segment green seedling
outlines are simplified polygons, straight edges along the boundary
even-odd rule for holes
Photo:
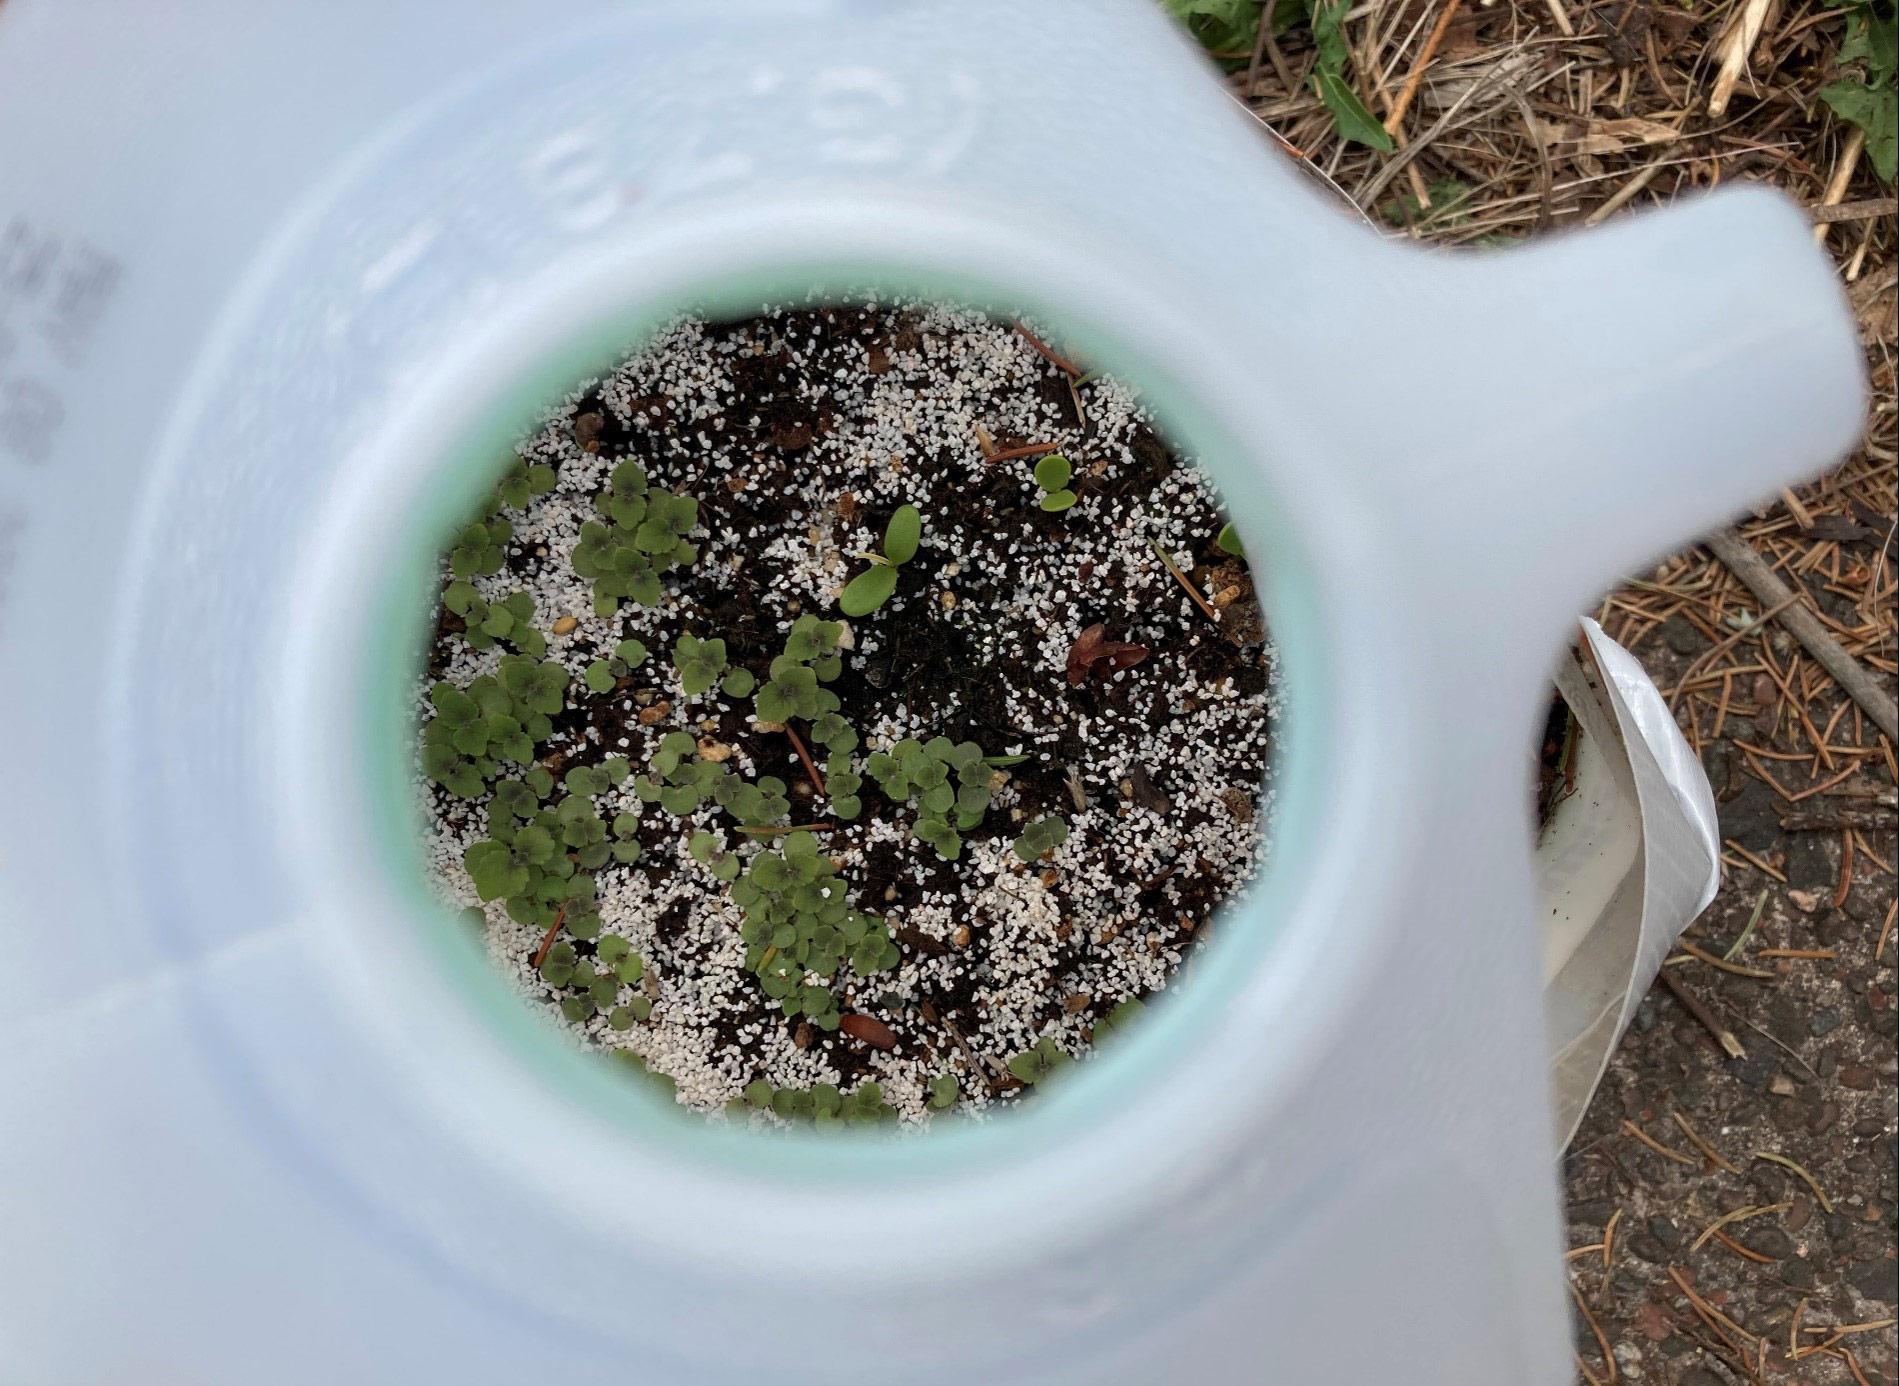
[[[743,668],[734,668],[725,675],[720,684],[721,691],[727,695],[736,698],[751,696],[757,687],[756,676],[750,671]]]
[[[556,479],[555,471],[546,465],[517,462],[498,484],[495,493],[496,505],[523,511],[533,498],[545,494],[553,489]]]
[[[1215,546],[1221,552],[1233,557],[1244,558],[1244,548],[1235,527],[1229,522],[1223,525],[1216,537]]]
[[[946,861],[960,858],[961,834],[979,824],[990,804],[993,773],[975,742],[952,743],[940,735],[926,743],[907,738],[895,744],[888,753],[873,753],[866,762],[867,773],[893,802],[917,801],[919,813],[912,835],[934,848]]]
[[[931,1080],[928,1086],[929,1095],[926,1103],[932,1110],[945,1111],[954,1107],[960,1095],[960,1086],[958,1081],[952,1074],[944,1073]]]
[[[1013,849],[1018,858],[1026,863],[1035,861],[1061,845],[1068,839],[1068,827],[1059,815],[1050,815],[1029,823],[1013,844]]]
[[[783,724],[799,717],[814,724],[837,711],[840,699],[829,690],[818,686],[837,678],[842,669],[842,657],[837,653],[843,630],[842,624],[806,614],[797,618],[788,634],[784,652],[771,662],[768,682],[757,690],[753,711],[759,720]],[[842,720],[834,717],[819,740],[834,736],[850,745],[831,745],[833,750],[848,750],[855,746],[856,736]]]
[[[785,724],[796,718],[813,721],[827,713],[835,713],[840,704],[837,695],[819,686],[819,676],[811,666],[799,663],[782,654],[772,662],[769,681],[757,691],[754,708],[757,720]]]
[[[497,674],[499,685],[518,703],[533,711],[550,717],[562,710],[569,679],[567,671],[558,661],[533,659],[522,656],[504,656],[500,662]],[[536,733],[535,740],[545,739],[546,732]]]
[[[608,1026],[615,1031],[623,1032],[631,1029],[635,1023],[642,1023],[649,1019],[653,1008],[651,1000],[643,996],[635,996],[626,1003],[615,1007],[608,1013]]]
[[[630,764],[624,757],[613,756],[592,767],[574,767],[567,770],[562,778],[562,786],[569,795],[591,799],[604,793],[610,788],[625,782],[630,770]]]
[[[574,767],[561,782],[569,793],[553,808],[553,824],[548,824],[575,865],[590,871],[599,870],[611,860],[622,863],[640,861],[640,817],[626,813],[614,816],[610,825],[594,808],[594,797],[627,777],[627,761],[616,756],[598,767]],[[498,829],[514,816],[512,808],[500,821],[491,810],[488,836],[499,837]]]
[[[620,678],[627,676],[648,657],[647,647],[637,639],[627,639],[619,642],[610,658],[592,660],[584,672],[583,679],[590,691],[603,695],[613,690]]]
[[[577,938],[590,938],[599,928],[593,877],[578,869],[564,842],[574,816],[564,819],[556,812],[538,811],[529,822],[516,822],[511,815],[489,815],[489,837],[471,844],[463,855],[463,864],[482,901],[504,899],[508,915],[517,922],[546,928],[563,909],[566,929]]]
[[[777,777],[765,776],[753,783],[727,771],[724,765],[693,758],[698,747],[689,734],[678,730],[665,735],[649,767],[652,773],[634,779],[635,795],[645,802],[655,803],[674,816],[692,815],[709,799],[746,826],[760,827],[778,824],[789,814],[790,805],[786,783]]]
[[[1034,466],[1034,478],[1042,493],[1039,502],[1040,508],[1047,512],[1060,512],[1071,508],[1078,500],[1076,493],[1067,487],[1072,475],[1072,465],[1062,453],[1048,453],[1041,457]]]
[[[1070,1061],[1070,1057],[1052,1038],[1044,1037],[1033,1046],[1009,1059],[1007,1065],[1009,1072],[1024,1084],[1035,1084],[1045,1080]]]
[[[839,597],[839,607],[847,616],[858,617],[867,615],[881,607],[895,591],[900,567],[914,557],[920,544],[922,521],[920,513],[913,505],[905,504],[898,507],[886,525],[882,554],[867,553],[858,555],[869,560],[872,566],[848,582]]]
[[[1819,96],[1839,119],[1856,126],[1864,133],[1864,149],[1877,177],[1890,187],[1899,173],[1899,88],[1895,88],[1895,73],[1899,68],[1899,34],[1891,0],[1829,0],[1847,11],[1847,33],[1834,58],[1843,77],[1820,89]]]
[[[747,946],[746,965],[758,976],[762,988],[788,1018],[801,1014],[821,1029],[835,1030],[841,1016],[829,984],[846,964],[861,978],[895,966],[899,954],[883,921],[849,907],[845,886],[830,859],[819,853],[812,833],[790,834],[780,851],[761,851],[731,887],[732,898],[744,912],[740,934]]]
[[[856,732],[844,718],[834,712],[826,712],[812,722],[811,734],[813,740],[833,753],[848,753],[858,746],[859,738]]]
[[[563,1016],[572,1023],[583,1023],[599,1012],[615,1005],[623,984],[622,978],[612,969],[595,968],[594,961],[580,959],[571,946],[561,943],[551,948],[540,970],[542,979],[551,986],[570,991],[559,1003]],[[613,1029],[630,1028],[630,1019],[627,1025],[614,1024],[610,1021]],[[560,963],[556,966],[556,954],[560,954]],[[646,1008],[650,1014],[650,1002]]]
[[[523,654],[538,658],[546,652],[546,639],[533,625],[534,604],[531,595],[524,591],[517,591],[495,604],[488,603],[467,580],[457,579],[445,587],[442,597],[443,606],[463,619],[465,637],[472,648],[486,648],[505,640]]]
[[[787,635],[784,655],[795,661],[811,665],[821,681],[828,682],[836,678],[841,670],[841,658],[838,653],[844,630],[842,622],[824,620],[806,613],[795,620]]]
[[[821,1128],[845,1123],[860,1124],[890,1120],[896,1116],[895,1109],[884,1099],[880,1084],[868,1080],[848,1094],[843,1094],[834,1084],[820,1083],[808,1089],[777,1088],[764,1079],[757,1079],[747,1085],[730,1105],[733,1110],[768,1111],[789,1122],[809,1121]]]
[[[709,692],[726,668],[726,644],[722,638],[699,639],[683,632],[674,645],[673,662],[680,675],[682,692],[689,698]]]
[[[644,469],[629,459],[615,467],[608,489],[595,498],[595,508],[607,517],[606,522],[591,521],[584,524],[571,560],[576,574],[593,582],[596,614],[611,615],[624,600],[649,607],[660,600],[660,575],[696,561],[697,549],[685,539],[697,523],[697,502],[693,498],[650,486]]]
[[[535,744],[552,734],[548,709],[559,711],[567,677],[559,664],[541,664],[521,656],[505,656],[501,663],[501,677],[481,675],[464,690],[442,681],[434,685],[429,696],[435,712],[424,731],[421,762],[425,775],[462,798],[478,798],[504,761],[524,765],[533,759]]]
[[[719,881],[729,883],[737,878],[742,868],[742,864],[737,856],[726,849],[721,838],[712,832],[700,830],[694,833],[689,841],[688,850],[692,859],[707,866]]]
[[[843,821],[854,821],[862,812],[861,794],[862,777],[853,771],[850,756],[840,753],[830,757],[825,766],[826,788],[831,811],[836,818]]]
[[[450,570],[457,579],[489,575],[499,572],[505,559],[505,549],[513,535],[512,525],[504,519],[491,518],[473,522],[464,528],[456,537],[450,551]]]
[[[697,747],[692,737],[682,730],[666,733],[649,764],[649,774],[634,778],[634,792],[641,801],[656,804],[669,814],[682,817],[696,812],[705,800],[713,796],[728,776],[723,766],[696,758]]]

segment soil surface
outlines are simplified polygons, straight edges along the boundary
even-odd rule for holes
[[[681,323],[563,404],[521,448],[519,462],[549,469],[545,492],[501,512],[514,528],[498,570],[471,579],[488,603],[527,592],[548,653],[574,681],[534,759],[557,777],[623,757],[643,776],[664,736],[686,734],[698,757],[758,782],[776,776],[789,799],[780,827],[812,825],[856,909],[886,921],[901,961],[870,976],[837,975],[842,1027],[780,1012],[749,969],[729,888],[688,851],[693,832],[711,832],[745,863],[784,844],[782,836],[748,836],[712,802],[679,816],[638,798],[635,779],[598,794],[600,814],[637,818],[638,861],[597,868],[603,926],[642,958],[646,973],[594,1008],[537,969],[547,931],[483,901],[490,953],[529,999],[570,1006],[564,1024],[585,1043],[635,1053],[691,1106],[717,1111],[758,1080],[780,1089],[877,1083],[898,1115],[923,1120],[930,1081],[954,1076],[965,1111],[1020,1097],[1027,1085],[1011,1061],[1038,1044],[1052,1060],[1086,1053],[1102,1023],[1163,988],[1258,862],[1277,697],[1275,667],[1244,564],[1217,549],[1224,518],[1204,477],[1165,447],[1132,393],[1112,379],[1074,380],[1066,360],[1014,326],[939,307],[831,307],[729,324]],[[859,739],[837,760],[820,748],[813,721],[761,722],[752,695],[685,692],[673,653],[680,637],[724,640],[724,669],[765,685],[798,617],[840,620],[839,588],[868,566],[900,504],[923,514],[923,540],[884,606],[843,625],[837,668],[822,683]],[[666,575],[658,602],[599,613],[570,555],[616,467],[631,459],[653,486],[696,499],[695,561]],[[888,796],[871,777],[869,755],[939,736],[992,756],[992,804],[949,859],[913,835],[917,803]],[[489,831],[485,803],[429,786],[437,883],[459,903],[476,901],[461,855]],[[504,648],[470,649],[464,619],[442,608],[427,677],[461,687],[496,669]],[[1057,447],[1071,465],[1072,506],[1044,508],[1036,461]],[[580,676],[632,636],[648,657],[592,690]],[[1068,837],[1034,861],[1014,849],[1029,826],[1059,818]],[[862,776],[861,808],[847,818],[823,782],[837,772]],[[558,945],[591,976],[599,941],[581,936]]]

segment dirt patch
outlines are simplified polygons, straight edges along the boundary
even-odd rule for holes
[[[568,680],[533,759],[554,780],[519,815],[563,813],[561,779],[577,774],[591,805],[569,859],[591,874],[593,895],[555,923],[555,901],[481,900],[491,953],[526,996],[554,1007],[582,1042],[636,1055],[689,1105],[715,1111],[740,1098],[794,1116],[864,1091],[904,1118],[1016,1099],[1167,985],[1255,866],[1272,807],[1262,800],[1278,703],[1274,661],[1244,564],[1215,547],[1225,521],[1205,477],[1166,447],[1130,390],[1110,378],[1080,382],[1013,326],[935,306],[827,307],[726,324],[683,322],[557,409],[521,449],[502,542],[460,541],[489,567],[448,588],[428,663],[430,680],[466,690],[534,653]],[[780,949],[808,951],[805,921],[762,928],[748,886],[777,870],[768,857],[837,881],[846,915],[811,927],[851,932],[852,965],[768,983]],[[499,765],[483,781],[430,786],[436,879],[454,899],[476,902],[471,852],[518,856],[513,818],[498,828],[487,787],[518,772]],[[577,550],[607,548],[688,497],[691,524],[652,543],[688,545],[639,600],[600,603],[601,576]],[[892,765],[928,751],[953,758],[954,829],[925,822],[929,800]],[[470,645],[469,621],[521,594],[533,605],[529,648]],[[876,609],[848,616],[839,592],[868,572],[892,589]],[[742,782],[782,796],[782,806],[751,818],[716,797]],[[812,705],[784,715],[765,700],[800,676]],[[920,522],[921,540],[895,553],[904,512]]]

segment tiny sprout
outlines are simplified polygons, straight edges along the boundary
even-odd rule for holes
[[[731,897],[743,912],[740,934],[747,946],[746,965],[758,978],[762,990],[788,1018],[803,1014],[819,1029],[836,1030],[840,1020],[836,998],[827,986],[807,979],[833,979],[847,963],[860,978],[895,967],[900,957],[884,921],[853,909],[831,858],[820,854],[811,833],[789,835],[780,850],[760,852],[731,887]]]
[[[888,1120],[896,1116],[895,1108],[884,1100],[881,1085],[866,1081],[850,1094],[842,1094],[834,1084],[820,1082],[807,1089],[774,1087],[769,1081],[761,1078],[748,1083],[728,1106],[730,1110],[768,1112],[786,1121],[808,1120],[819,1127],[831,1127],[843,1122],[858,1123]]]
[[[897,508],[887,526],[884,540],[885,556],[890,563],[900,565],[914,558],[920,544],[922,522],[920,513],[914,505],[904,504]]]
[[[945,860],[959,860],[962,845],[959,833],[978,826],[990,805],[992,770],[983,759],[980,747],[974,742],[953,743],[940,735],[923,744],[909,737],[894,744],[889,752],[873,753],[866,761],[866,771],[892,801],[916,800],[920,814],[912,829],[913,836],[934,848]]]
[[[1058,847],[1068,839],[1067,823],[1058,815],[1049,815],[1030,823],[1013,845],[1017,857],[1024,862],[1032,862]]]
[[[952,1074],[944,1073],[931,1080],[929,1087],[928,1107],[940,1111],[953,1108],[960,1094],[959,1081]]]
[[[689,841],[688,850],[692,859],[708,867],[719,881],[728,883],[737,877],[743,865],[736,855],[726,850],[720,837],[712,832],[701,830],[693,833]]]
[[[450,568],[456,578],[490,575],[501,570],[505,557],[505,547],[513,536],[512,526],[504,519],[493,518],[472,523],[458,534],[450,553]]]
[[[847,754],[839,753],[830,757],[825,766],[826,787],[832,812],[836,818],[845,821],[855,820],[862,812],[862,802],[859,794],[862,784],[862,778],[851,769],[851,760]]]
[[[1072,466],[1065,456],[1058,452],[1045,454],[1034,466],[1034,479],[1043,492],[1039,502],[1040,508],[1048,512],[1064,511],[1076,504],[1078,497],[1068,486],[1072,473]]]
[[[813,722],[827,713],[835,713],[840,705],[838,696],[830,690],[820,687],[820,671],[811,665],[800,663],[787,653],[773,660],[769,681],[757,691],[754,708],[757,719],[784,724],[797,717]]]
[[[1011,1074],[1025,1084],[1035,1084],[1043,1081],[1070,1060],[1070,1056],[1058,1046],[1052,1038],[1044,1037],[1033,1046],[1009,1059],[1007,1065]]]
[[[644,662],[648,654],[647,647],[638,639],[624,639],[616,645],[610,658],[593,660],[584,672],[583,678],[590,691],[603,695],[615,689],[619,679],[630,674],[633,668]]]
[[[489,648],[504,639],[522,653],[537,658],[545,653],[546,639],[532,624],[534,604],[531,594],[519,590],[493,605],[481,597],[472,584],[464,579],[457,579],[446,586],[442,595],[443,605],[463,620],[465,638],[474,649]]]
[[[499,782],[495,787],[490,807],[491,814],[499,815],[506,819],[531,819],[539,809],[539,796],[526,784],[516,779]]]
[[[597,797],[612,786],[624,782],[630,768],[625,757],[611,757],[594,767],[573,767],[566,771],[561,782],[568,794],[585,798]]]
[[[748,669],[736,668],[726,674],[720,685],[722,692],[731,697],[746,697],[753,693],[757,685],[756,677]]]
[[[643,469],[629,458],[614,469],[608,489],[596,497],[594,505],[610,522],[588,521],[570,558],[577,575],[592,581],[597,615],[611,616],[625,599],[650,607],[661,599],[660,574],[696,561],[697,549],[684,538],[698,522],[697,502],[690,497],[651,487]]]
[[[848,753],[857,747],[859,738],[856,732],[842,716],[835,712],[825,712],[812,723],[812,739],[834,753]]]
[[[1233,557],[1244,557],[1244,548],[1235,527],[1229,522],[1222,526],[1215,540],[1216,549]]]
[[[569,679],[566,669],[555,660],[538,661],[524,656],[506,656],[500,661],[498,680],[501,687],[509,696],[535,712],[549,716],[561,712]]]
[[[561,941],[552,946],[543,960],[540,969],[540,974],[543,980],[554,986],[565,986],[572,980],[577,964],[577,953],[571,943]]]
[[[922,525],[921,514],[914,505],[904,504],[895,510],[885,530],[883,555],[864,555],[872,561],[871,567],[851,580],[840,595],[839,606],[846,615],[857,617],[865,616],[881,607],[895,591],[899,568],[914,557],[920,544]]]
[[[884,1100],[881,1085],[873,1081],[866,1081],[844,1098],[842,1106],[842,1117],[846,1122],[863,1123],[892,1119],[896,1116],[895,1109]]]
[[[812,665],[820,680],[827,682],[835,678],[841,669],[841,662],[836,656],[845,629],[842,622],[824,620],[807,613],[794,621],[787,636],[784,654],[794,661]]]
[[[611,829],[614,840],[609,851],[614,860],[624,864],[629,864],[639,859],[642,849],[637,839],[639,820],[633,813],[620,813],[612,820]]]
[[[722,638],[699,639],[683,632],[675,643],[673,661],[680,674],[682,690],[686,696],[697,696],[710,690],[726,667],[726,644]]]
[[[532,498],[544,494],[553,489],[556,479],[555,471],[547,465],[518,462],[502,479],[495,490],[497,504],[517,510],[524,510]]]

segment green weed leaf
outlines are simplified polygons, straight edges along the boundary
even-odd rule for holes
[[[897,582],[898,570],[895,566],[875,565],[851,579],[840,595],[839,608],[848,616],[863,617],[880,608],[894,592]]]

